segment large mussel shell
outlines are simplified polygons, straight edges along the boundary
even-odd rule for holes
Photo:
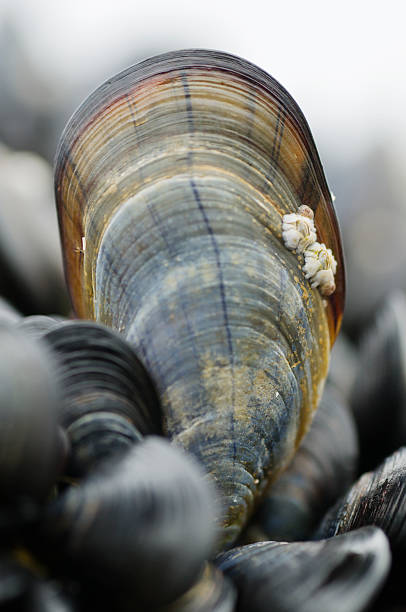
[[[163,408],[165,430],[175,443],[192,452],[215,478],[228,508],[224,536],[229,542],[235,538],[268,483],[288,462],[309,424],[318,403],[327,372],[329,351],[340,324],[344,295],[344,270],[337,222],[316,148],[302,113],[288,93],[269,75],[242,59],[215,51],[191,50],[165,54],[138,64],[109,80],[85,101],[69,122],[58,149],[55,180],[66,273],[76,315],[101,321],[122,332],[136,349],[157,386]],[[325,301],[304,276],[304,258],[287,250],[282,240],[282,216],[296,211],[303,203],[313,209],[319,239],[332,249],[337,260],[336,292]]]
[[[134,447],[120,460],[95,472],[78,486],[69,488],[49,505],[41,521],[39,540],[39,553],[47,546],[55,564],[67,563],[71,572],[103,586],[117,589],[124,601],[135,602],[152,607],[171,602],[192,586],[202,569],[203,563],[212,552],[216,533],[214,522],[218,509],[215,503],[214,492],[198,465],[164,439],[151,437]]]
[[[386,537],[381,530],[373,527],[367,527],[347,534],[319,542],[264,542],[237,548],[225,553],[218,558],[217,563],[227,576],[231,578],[237,587],[239,594],[237,612],[298,612],[325,612],[330,609],[339,612],[356,612],[364,610],[381,587],[390,568],[390,551]]]

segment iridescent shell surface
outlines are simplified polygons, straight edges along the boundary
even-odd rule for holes
[[[56,191],[67,278],[76,315],[98,320],[123,333],[136,349],[159,389],[167,435],[200,459],[219,485],[227,512],[225,540],[233,541],[268,483],[287,463],[308,427],[319,400],[327,371],[330,348],[340,325],[344,296],[344,271],[339,233],[330,195],[315,146],[304,117],[293,99],[273,78],[248,62],[221,52],[190,50],[161,55],[136,65],[106,82],[84,102],[66,127],[56,159]],[[286,249],[282,240],[282,217],[306,203],[314,212],[318,240],[331,248],[337,261],[336,292],[325,301],[303,276],[303,257]]]

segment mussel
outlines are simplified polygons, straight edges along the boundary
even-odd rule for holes
[[[129,344],[116,333],[104,326],[90,322],[74,321],[55,326],[51,323],[51,329],[42,335],[43,341],[52,349],[57,365],[57,376],[63,397],[59,409],[59,421],[66,432],[70,445],[69,461],[65,471],[71,476],[80,477],[98,467],[101,462],[113,459],[124,453],[145,434],[160,434],[161,430],[159,401],[154,387],[145,369]]]
[[[0,345],[1,349],[0,372],[0,496],[3,501],[23,507],[31,500],[41,502],[46,498],[59,475],[62,469],[66,450],[63,437],[59,432],[57,424],[57,413],[61,399],[61,392],[56,381],[56,371],[50,351],[44,346],[30,338],[26,337],[18,330],[10,326],[0,325]]]
[[[365,527],[349,533],[317,542],[264,542],[236,548],[219,556],[217,562],[224,573],[231,578],[237,587],[239,594],[237,610],[241,612],[297,612],[325,612],[330,609],[339,612],[358,612],[364,610],[381,587],[389,571],[391,560],[391,556],[387,538],[380,529],[373,527]]]
[[[307,122],[291,96],[273,78],[249,62],[219,51],[187,50],[164,54],[142,62],[109,79],[84,102],[66,126],[57,154],[55,184],[66,275],[76,316],[97,320],[121,332],[134,347],[157,386],[163,411],[165,431],[172,441],[196,456],[215,480],[222,493],[226,509],[223,536],[225,544],[234,541],[266,487],[288,463],[308,427],[321,395],[329,361],[329,352],[340,325],[344,296],[344,268],[338,227],[325,177]],[[285,244],[281,227],[286,221],[294,232],[310,229],[310,242],[298,240]]]
[[[26,314],[64,311],[67,305],[66,290],[64,286],[61,256],[57,236],[57,225],[52,199],[52,169],[43,159],[33,153],[12,151],[0,143],[0,294],[6,297],[21,311]]]
[[[350,531],[366,525],[374,525],[381,528],[387,536],[393,550],[397,556],[406,558],[406,447],[403,447],[390,456],[374,471],[363,474],[347,491],[343,496],[326,514],[317,531],[316,537],[330,537]]]
[[[402,291],[392,291],[386,298],[377,314],[373,323],[366,330],[361,340],[356,375],[349,395],[359,433],[362,459],[361,470],[365,471],[373,469],[398,448],[406,444],[406,297]]]
[[[88,579],[105,588],[115,589],[117,597],[132,604],[145,605],[149,611],[157,606],[170,603],[189,589],[200,575],[205,560],[212,552],[215,536],[215,515],[220,511],[216,503],[214,489],[197,463],[180,450],[171,446],[167,440],[152,436],[135,446],[125,455],[115,462],[107,464],[82,481],[80,485],[67,488],[56,500],[51,501],[41,519],[37,551],[42,554],[47,547],[55,565],[67,562],[71,565],[69,572]]]

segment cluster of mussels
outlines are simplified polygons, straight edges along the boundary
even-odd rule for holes
[[[396,611],[404,604],[402,577],[406,543],[406,414],[406,300],[402,294],[392,295],[358,349],[338,337],[326,385],[330,349],[339,331],[344,299],[344,273],[340,237],[330,195],[308,125],[293,99],[273,78],[244,60],[219,52],[194,50],[166,54],[146,61],[110,79],[85,102],[68,123],[56,157],[56,192],[66,275],[76,319],[42,315],[24,316],[0,298],[0,527],[2,539],[0,570],[0,609],[39,612],[89,611],[146,612],[357,612],[366,609]],[[334,260],[334,292],[320,292],[307,276],[304,254],[285,247],[282,221],[307,206],[322,244]],[[25,312],[36,309],[20,299],[30,275],[16,277],[5,239],[0,247],[0,290]]]
[[[215,490],[197,462],[162,437],[159,400],[152,381],[129,343],[107,327],[96,323],[45,316],[22,317],[3,300],[0,304],[0,343],[3,357],[0,363],[0,463],[2,555],[0,577],[0,609],[55,612],[90,610],[157,610],[168,612],[294,611],[365,610],[387,582],[373,610],[396,610],[405,600],[400,591],[406,542],[406,448],[392,451],[406,439],[404,359],[405,342],[406,298],[398,294],[391,296],[372,329],[367,332],[359,351],[343,339],[338,341],[325,391],[312,425],[288,468],[268,491],[234,549],[216,552],[220,506]],[[358,465],[370,470],[356,480]],[[377,373],[367,385],[365,371]],[[382,398],[389,387],[392,394],[385,404]]]

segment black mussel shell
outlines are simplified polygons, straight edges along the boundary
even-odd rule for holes
[[[317,612],[325,612],[329,610],[336,612],[357,612],[365,608],[381,587],[389,570],[390,562],[390,551],[386,537],[379,528],[367,527],[341,536],[317,542],[264,542],[236,548],[218,557],[217,564],[224,573],[232,579],[238,590],[238,612]]]
[[[46,346],[25,336],[19,330],[6,326],[0,326],[0,345],[1,349],[0,370],[0,478],[0,494],[4,500],[13,503],[18,500],[28,499],[42,500],[46,497],[61,471],[63,464],[65,448],[58,430],[57,415],[61,401],[61,393],[56,381],[56,372],[53,366],[53,358]]]
[[[406,552],[406,447],[403,447],[389,457],[373,472],[365,473],[347,492],[326,515],[317,531],[316,536],[322,538],[344,533],[366,525],[374,525],[380,527],[388,537],[393,551],[403,556]]]
[[[55,552],[54,564],[66,563],[71,573],[99,584],[103,588],[116,588],[124,600],[150,606],[169,603],[191,587],[201,571],[203,562],[212,552],[216,533],[215,522],[217,512],[212,488],[200,468],[188,457],[161,438],[150,437],[134,447],[118,461],[95,472],[76,487],[69,488],[50,504],[43,517],[39,530],[39,548]]]
[[[353,386],[350,395],[350,400],[357,424],[360,440],[361,472],[375,468],[387,456],[406,443],[406,299],[404,293],[396,292],[388,297],[371,328],[367,330],[360,344],[358,366]]]
[[[43,338],[56,354],[59,367],[58,377],[64,395],[60,418],[60,422],[67,432],[72,447],[67,472],[74,476],[82,476],[95,467],[103,460],[118,456],[129,448],[145,434],[161,433],[160,411],[159,402],[154,386],[146,370],[129,344],[116,333],[104,326],[89,322],[75,321],[60,325],[45,334]]]
[[[68,307],[57,230],[57,224],[53,205],[51,168],[38,156],[28,152],[15,152],[0,145],[0,293],[13,303],[24,314],[63,312]]]

